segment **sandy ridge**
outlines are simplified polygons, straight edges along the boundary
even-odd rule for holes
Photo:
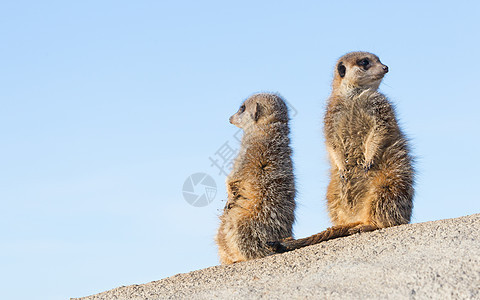
[[[333,240],[287,253],[266,258],[227,266],[217,266],[178,275],[145,284],[122,287],[80,299],[205,299],[235,299],[282,298],[305,299],[312,297],[334,299],[480,299],[480,214],[463,217],[423,223],[405,225]]]

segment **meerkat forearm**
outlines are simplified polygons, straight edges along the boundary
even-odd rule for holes
[[[345,159],[341,151],[337,150],[331,145],[328,145],[327,143],[327,151],[330,157],[332,164],[336,166],[342,175],[340,176],[343,176],[343,174],[345,171]]]
[[[386,133],[384,132],[384,128],[378,127],[374,127],[369,133],[365,142],[364,157],[364,167],[366,171],[370,169],[375,159],[380,153],[382,147],[384,146],[386,138]]]

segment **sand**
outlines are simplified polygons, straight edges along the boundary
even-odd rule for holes
[[[423,223],[404,225],[332,240],[287,253],[274,255],[261,259],[225,266],[217,266],[178,275],[145,284],[122,287],[80,299],[256,299],[309,299],[313,298],[328,299],[480,299],[480,214],[457,218]]]

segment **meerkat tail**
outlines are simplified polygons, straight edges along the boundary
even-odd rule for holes
[[[352,235],[356,233],[372,231],[378,229],[378,227],[370,224],[366,224],[359,222],[343,225],[331,227],[321,232],[305,238],[295,240],[291,238],[287,238],[280,241],[270,242],[267,243],[271,250],[277,253],[281,253],[290,251],[301,248],[307,246],[316,244],[325,241],[337,238]]]

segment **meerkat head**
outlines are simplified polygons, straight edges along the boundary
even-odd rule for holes
[[[251,126],[265,125],[278,122],[287,123],[289,119],[288,116],[288,110],[286,105],[282,98],[274,94],[264,93],[260,93],[252,96],[245,100],[236,113],[230,117],[230,123],[245,130]]]
[[[384,76],[388,71],[388,66],[382,64],[377,56],[371,53],[365,52],[351,52],[341,57],[338,61],[335,70],[333,85],[334,92],[347,92],[352,89],[356,88],[365,89],[372,89],[377,90]]]

